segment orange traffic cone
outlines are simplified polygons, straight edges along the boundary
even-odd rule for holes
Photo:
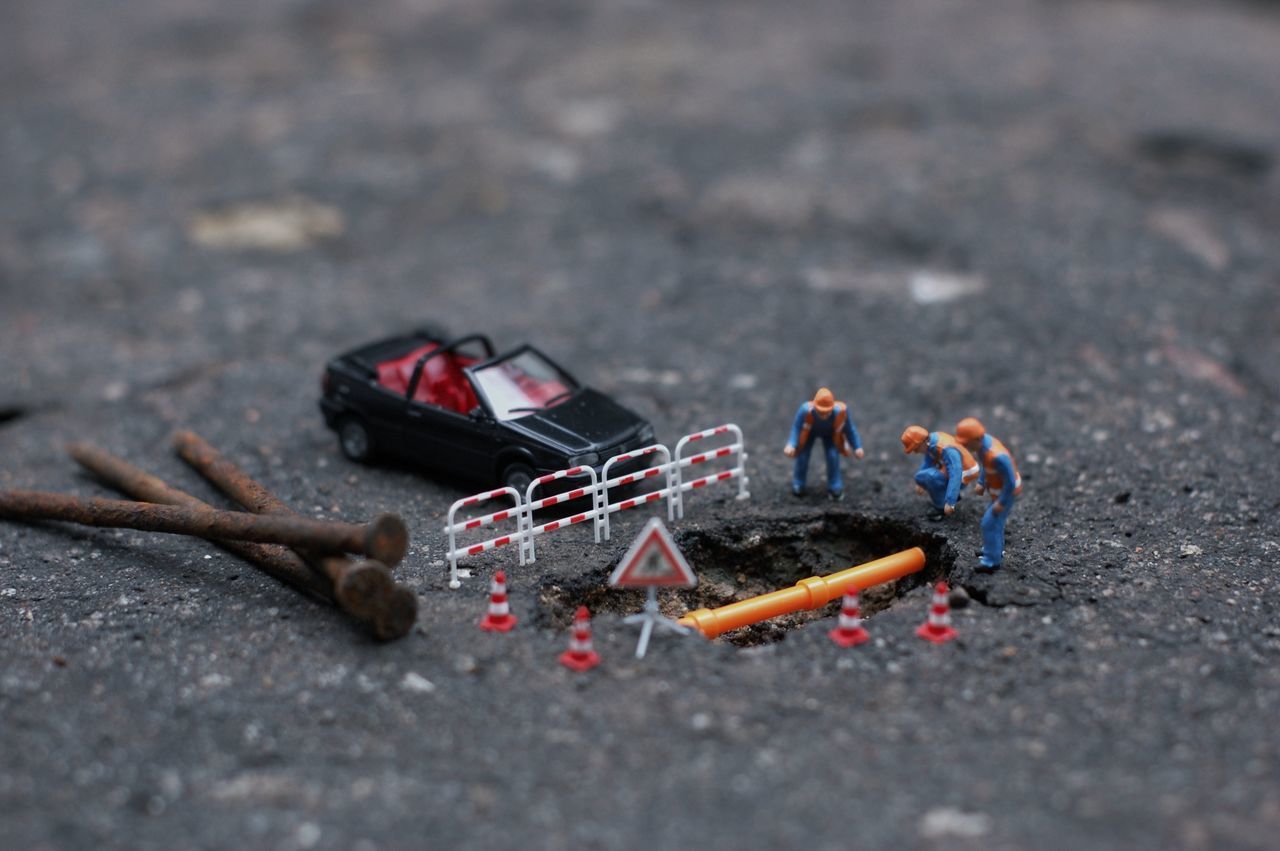
[[[600,657],[593,649],[589,611],[586,606],[580,606],[576,612],[568,649],[559,658],[560,663],[576,672],[584,672],[600,664]]]
[[[858,593],[855,588],[848,591],[843,597],[842,608],[838,618],[837,627],[828,632],[828,636],[833,642],[842,647],[850,647],[862,644],[871,639],[862,624],[860,613]]]
[[[936,643],[944,643],[957,637],[956,631],[951,627],[950,618],[950,608],[948,596],[949,590],[946,582],[939,582],[935,587],[927,620],[917,628],[916,635],[921,638]]]
[[[507,598],[505,575],[504,571],[497,571],[490,585],[490,601],[486,615],[479,624],[480,628],[487,631],[508,632],[516,625],[517,619],[511,614]]]

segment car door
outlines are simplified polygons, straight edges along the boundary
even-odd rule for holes
[[[425,464],[470,479],[487,482],[492,480],[494,460],[500,445],[496,423],[486,415],[464,415],[429,403],[408,401],[406,411],[406,424],[404,435],[406,453]]]
[[[403,396],[377,384],[373,384],[361,378],[353,378],[345,369],[332,373],[332,396],[328,397],[339,412],[339,420],[348,415],[354,415],[365,423],[374,446],[394,453],[398,451],[401,437],[405,400]]]

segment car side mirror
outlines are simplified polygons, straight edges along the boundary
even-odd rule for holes
[[[490,419],[481,407],[477,406],[469,411],[468,416],[473,420],[482,422]]]

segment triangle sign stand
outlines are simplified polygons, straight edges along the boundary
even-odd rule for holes
[[[610,577],[609,584],[614,587],[634,588],[643,587],[647,589],[646,603],[642,612],[623,619],[626,624],[641,623],[642,629],[636,652],[636,658],[644,658],[652,631],[656,628],[687,635],[691,630],[660,614],[656,595],[658,587],[697,587],[697,578],[659,517],[652,517],[640,532]]]

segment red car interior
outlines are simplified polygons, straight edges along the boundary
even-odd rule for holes
[[[522,372],[514,378],[516,384],[528,398],[531,406],[543,406],[550,400],[567,392],[568,388],[557,380],[540,381]]]
[[[478,362],[477,358],[450,352],[428,359],[424,365],[423,373],[412,400],[442,407],[465,415],[479,404],[463,368]],[[377,365],[378,383],[392,392],[402,396],[406,394],[417,362],[422,356],[438,348],[438,344],[432,343],[413,350],[401,357],[381,362]]]

